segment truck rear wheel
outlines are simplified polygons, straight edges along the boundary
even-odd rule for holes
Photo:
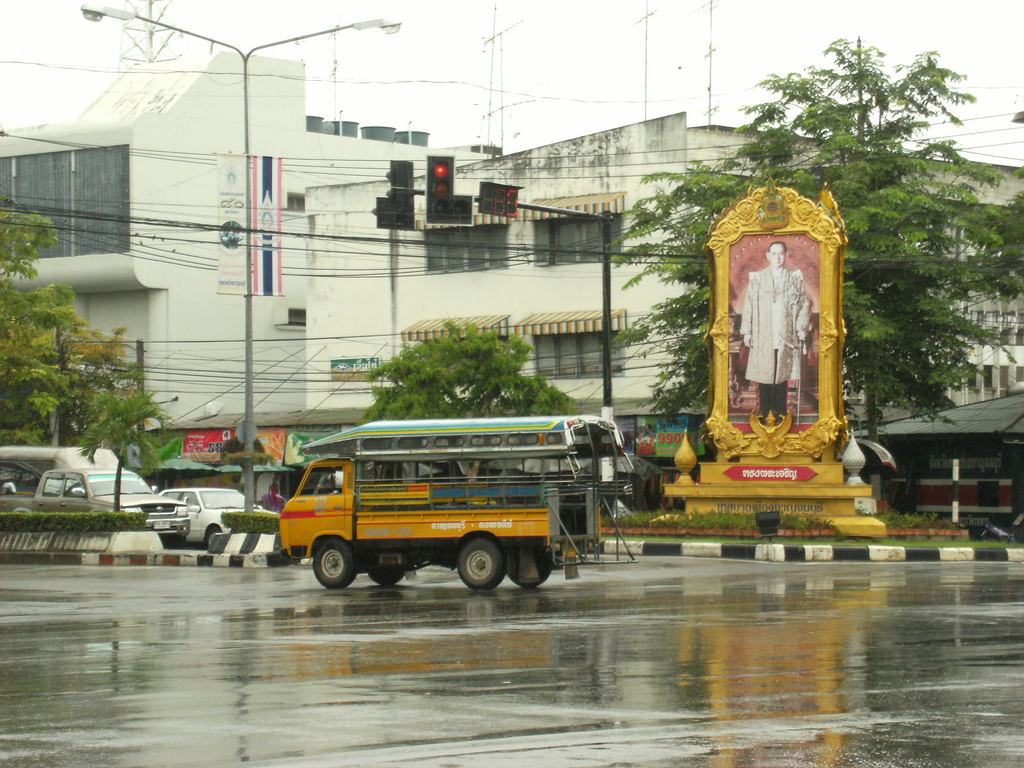
[[[540,586],[550,577],[553,567],[549,553],[542,549],[520,549],[514,548],[509,551],[508,576],[520,588],[535,588]]]
[[[403,579],[406,570],[401,566],[376,566],[367,571],[368,577],[377,584],[381,586],[388,587],[393,586]]]
[[[313,568],[315,577],[325,587],[331,589],[341,589],[350,585],[354,579],[356,574],[354,559],[350,545],[341,539],[332,538],[317,547],[313,556]]]
[[[504,578],[506,573],[504,559],[500,549],[491,539],[481,538],[473,538],[466,542],[460,549],[457,566],[458,574],[466,586],[475,590],[491,590],[498,586]]]

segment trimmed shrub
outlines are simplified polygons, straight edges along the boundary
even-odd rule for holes
[[[875,516],[880,520],[891,530],[933,529],[934,530],[959,530],[960,526],[956,525],[949,519],[940,519],[936,515],[922,514],[903,514],[896,512],[884,512]]]
[[[239,512],[223,512],[222,517],[223,524],[230,528],[233,533],[277,534],[280,528],[278,515],[267,512],[255,512],[251,513]]]
[[[93,511],[95,512],[4,512],[0,513],[0,532],[62,533],[102,533],[145,530],[145,514],[138,512]]]

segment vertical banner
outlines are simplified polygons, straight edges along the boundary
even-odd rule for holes
[[[218,180],[217,197],[219,236],[218,259],[218,294],[246,295],[246,273],[247,261],[245,244],[246,206],[246,178],[247,170],[246,157],[242,155],[221,154],[218,158]]]
[[[269,156],[253,156],[253,192],[254,202],[252,214],[253,244],[253,296],[283,296],[281,257],[281,189],[282,159]]]

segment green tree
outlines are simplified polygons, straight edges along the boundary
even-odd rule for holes
[[[447,334],[438,338],[405,347],[401,353],[383,364],[370,375],[370,382],[388,382],[387,386],[373,386],[374,403],[364,413],[364,420],[389,419],[453,418],[576,413],[575,405],[568,395],[546,382],[545,377],[524,375],[521,370],[532,354],[532,348],[517,336],[504,341],[491,331],[482,333],[473,327],[460,328],[456,323],[447,323]]]
[[[108,447],[114,452],[118,460],[115,483],[114,510],[120,511],[120,495],[122,471],[130,445],[138,446],[138,455],[140,460],[139,473],[145,475],[159,468],[161,462],[156,437],[145,430],[148,422],[163,422],[168,418],[161,406],[155,402],[151,393],[136,389],[123,392],[102,392],[97,397],[97,409],[95,418],[80,440],[80,447],[92,459],[98,449]]]
[[[46,442],[51,431],[51,416],[55,414],[61,440],[72,444],[90,420],[95,393],[130,385],[140,380],[140,373],[122,359],[122,334],[107,337],[89,329],[73,308],[74,294],[68,286],[53,284],[27,291],[19,290],[17,280],[35,278],[38,252],[57,243],[53,228],[47,219],[0,206],[0,377],[0,442],[8,444],[36,444]]]
[[[864,392],[869,431],[874,435],[884,407],[894,406],[925,414],[950,406],[946,391],[973,379],[977,371],[970,358],[973,346],[997,341],[961,311],[964,303],[989,297],[1018,295],[1024,287],[1019,273],[1004,269],[997,254],[987,250],[994,236],[977,195],[1000,178],[993,169],[965,160],[951,140],[927,138],[931,120],[959,124],[951,109],[975,99],[954,87],[963,77],[938,65],[938,55],[929,52],[888,74],[880,51],[839,40],[825,51],[834,65],[766,79],[761,84],[774,98],[745,110],[752,120],[737,130],[750,139],[735,154],[714,163],[698,163],[686,174],[656,174],[647,180],[659,183],[659,192],[635,205],[628,237],[638,240],[625,258],[646,265],[643,273],[680,287],[680,295],[657,306],[625,336],[630,341],[667,343],[670,360],[658,375],[652,398],[657,411],[675,414],[704,404],[707,392],[708,266],[702,252],[709,228],[721,212],[752,186],[763,186],[770,179],[815,200],[827,182],[845,220],[849,239],[846,257],[844,312],[847,326],[845,383],[848,392]]]

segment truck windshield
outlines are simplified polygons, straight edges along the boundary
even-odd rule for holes
[[[108,475],[93,475],[89,477],[89,483],[94,496],[112,496],[114,492],[116,474]],[[130,474],[122,474],[121,483],[121,494],[153,494],[152,489],[140,478],[136,475]]]

